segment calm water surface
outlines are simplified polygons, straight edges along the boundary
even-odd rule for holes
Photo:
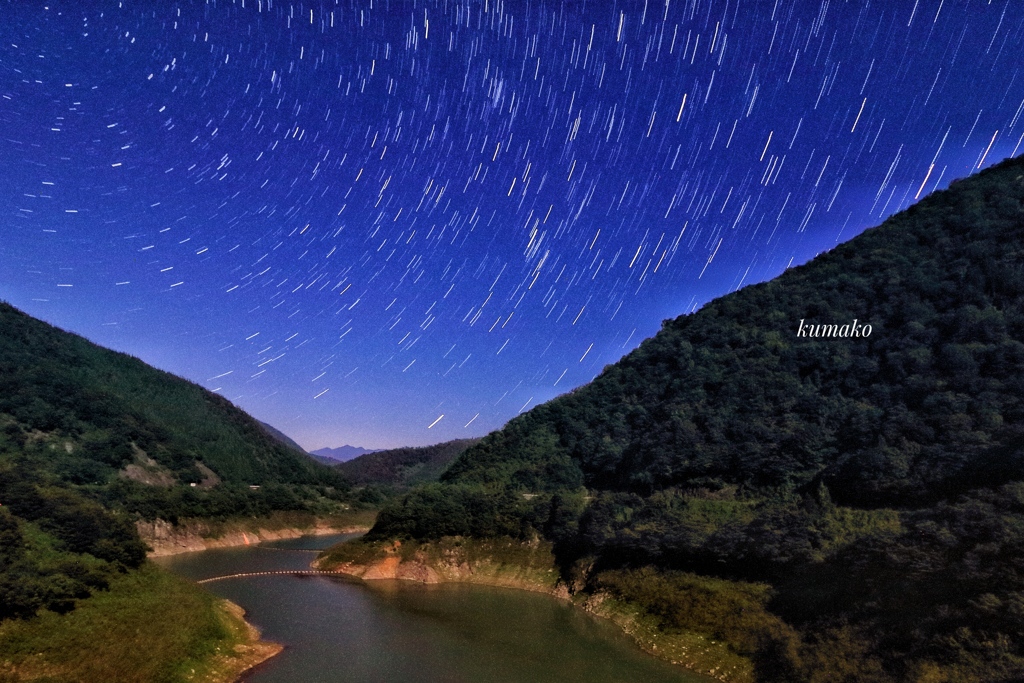
[[[206,588],[245,607],[248,619],[260,628],[265,638],[286,645],[286,650],[243,678],[246,683],[379,683],[392,681],[434,683],[706,683],[709,679],[689,673],[645,655],[617,628],[547,596],[520,591],[458,584],[425,585],[398,581],[363,582],[335,577],[270,576],[237,578],[206,584]],[[240,572],[305,569],[317,555],[309,550],[325,548],[345,536],[300,538],[248,547],[214,550],[158,559],[160,564],[188,578],[199,579]]]

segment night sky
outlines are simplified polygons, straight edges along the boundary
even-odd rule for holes
[[[306,448],[351,444],[369,447],[419,445],[487,433],[519,413],[586,382],[656,331],[662,321],[813,258],[954,179],[1018,153],[1024,134],[1024,13],[1014,0],[683,0],[640,2],[366,1],[44,2],[0,2],[0,298],[37,317],[199,383],[294,437]]]

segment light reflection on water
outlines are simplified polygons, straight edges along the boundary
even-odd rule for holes
[[[671,666],[642,653],[617,628],[547,596],[520,591],[458,584],[425,585],[398,581],[367,582],[324,576],[270,576],[229,579],[205,585],[212,592],[242,605],[266,639],[285,644],[285,651],[242,678],[248,683],[378,683],[392,681],[434,683],[702,683],[710,680]],[[323,548],[350,536],[296,538],[257,546],[213,550],[158,559],[160,564],[188,578],[199,579],[241,572],[307,569],[316,554],[305,550]]]

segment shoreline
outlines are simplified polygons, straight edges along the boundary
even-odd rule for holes
[[[322,555],[310,564],[314,568],[332,570],[366,581],[399,580],[428,584],[461,583],[508,588],[546,594],[614,624],[645,652],[661,660],[696,674],[725,683],[754,683],[753,666],[750,660],[728,651],[725,643],[712,640],[696,633],[666,633],[635,605],[616,599],[604,592],[590,594],[572,593],[554,568],[547,544],[516,546],[512,543],[443,539],[439,542],[403,545],[396,540],[390,547],[379,547],[374,555],[333,560],[330,554]],[[490,554],[495,551],[505,557],[496,561]]]
[[[213,549],[254,545],[267,541],[336,534],[364,533],[370,529],[368,525],[338,525],[317,521],[309,526],[275,526],[271,519],[249,520],[233,523],[226,523],[219,529],[215,529],[205,522],[197,520],[189,520],[177,525],[158,519],[151,522],[145,521],[135,522],[141,540],[151,549],[146,553],[148,558],[164,557]]]
[[[213,595],[181,576],[148,561],[139,569],[117,576],[106,591],[98,591],[65,614],[44,610],[31,619],[0,622],[0,680],[13,682],[42,680],[79,681],[121,681],[186,680],[196,683],[232,683],[247,671],[284,650],[284,645],[262,639],[258,628],[246,620],[243,607]]]
[[[310,564],[312,568],[330,570],[365,581],[400,580],[426,584],[459,583],[523,590],[547,595],[615,625],[647,654],[698,675],[725,683],[754,683],[751,661],[727,651],[725,643],[714,641],[695,633],[665,633],[635,605],[614,598],[607,593],[573,594],[561,579],[551,560],[550,548],[544,543],[526,544],[445,539],[441,542],[403,545],[396,541],[389,547],[376,547],[373,557],[364,557],[357,561],[332,561],[328,549]],[[246,638],[234,647],[242,658],[216,656],[206,683],[234,683],[246,672],[270,660],[285,648],[279,643],[261,640],[258,628],[246,621],[244,607],[222,599],[223,608],[236,623],[245,624]],[[259,529],[242,534],[249,542],[239,542],[238,534],[210,539],[212,544],[199,550],[183,549],[168,555],[226,547],[256,544],[260,541],[365,531],[366,527],[321,527],[310,528]],[[265,533],[256,541],[257,531]]]
[[[211,660],[209,672],[205,678],[206,683],[234,683],[246,672],[267,661],[284,650],[284,645],[275,642],[262,640],[260,630],[245,619],[246,612],[241,606],[227,599],[222,599],[218,605],[224,619],[235,624],[235,632],[243,631],[241,641],[235,644],[230,655],[217,655]]]
[[[266,541],[335,534],[367,532],[368,526],[336,526],[321,524],[310,527],[265,528],[261,526],[239,525],[216,536],[203,537],[201,531],[209,531],[209,526],[197,520],[185,523],[178,528],[162,520],[148,523],[137,523],[141,538],[153,548],[147,554],[147,558],[164,557],[193,552],[201,552],[212,549],[253,545]],[[205,683],[235,683],[245,673],[273,658],[285,649],[282,644],[262,639],[260,630],[245,618],[246,612],[243,607],[227,599],[219,599],[217,606],[220,616],[238,640],[230,654],[216,654],[209,660],[207,673],[201,680]]]

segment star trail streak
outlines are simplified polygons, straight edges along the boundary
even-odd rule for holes
[[[381,2],[255,0],[176,2],[0,4],[0,296],[25,311],[214,389],[310,448],[350,443],[370,447],[417,445],[482,434],[536,404],[588,381],[670,318],[744,285],[768,279],[855,235],[950,181],[1019,152],[1024,140],[1024,83],[1018,49],[1024,42],[1024,15],[1007,0],[911,0],[900,2],[687,0],[589,3],[476,1]]]

